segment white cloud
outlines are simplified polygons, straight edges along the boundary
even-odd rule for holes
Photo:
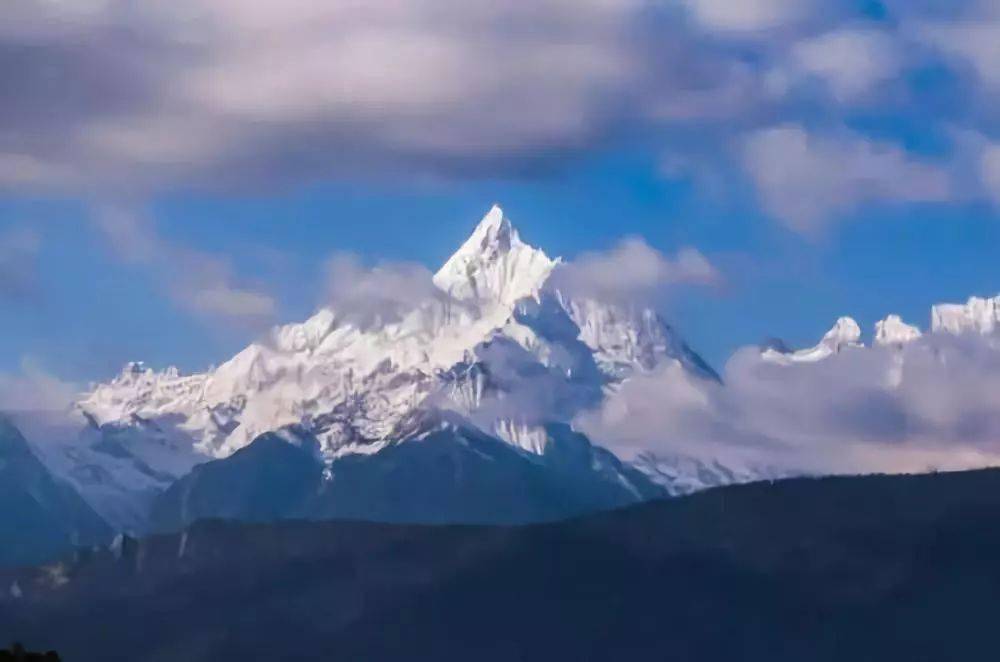
[[[594,299],[607,302],[624,302],[647,301],[660,295],[668,288],[683,284],[712,284],[721,281],[720,274],[704,255],[694,248],[684,248],[673,258],[669,258],[650,246],[642,238],[632,237],[624,240],[611,251],[584,253],[571,262],[559,265],[550,278],[548,286],[572,297]]]
[[[0,413],[50,412],[55,413],[64,412],[74,401],[79,391],[78,386],[62,380],[43,369],[31,357],[22,357],[20,370],[16,372],[0,372]]]
[[[677,366],[667,365],[656,372],[628,380],[602,407],[577,421],[590,436],[629,458],[643,452],[686,455],[707,460],[716,459],[739,466],[754,465],[819,472],[922,471],[932,468],[953,469],[1000,464],[1000,347],[992,338],[930,334],[899,349],[881,347],[850,349],[818,362],[786,365],[763,360],[757,348],[746,348],[733,355],[724,371],[723,384],[692,379]]]
[[[269,295],[249,290],[236,288],[224,282],[210,282],[206,286],[197,288],[190,299],[192,307],[209,315],[233,318],[269,318],[275,313],[275,302]]]
[[[886,2],[886,19],[874,20],[855,4],[796,0],[674,0],[662,4],[633,0],[543,0],[532,4],[433,0],[296,0],[277,2],[186,0],[131,3],[97,0],[74,2],[12,0],[0,28],[0,85],[6,92],[0,122],[0,189],[17,192],[84,192],[99,199],[135,199],[167,189],[280,187],[324,179],[398,178],[413,180],[524,175],[554,168],[622,136],[641,135],[674,162],[701,162],[699,184],[725,177],[741,134],[761,152],[791,148],[794,168],[825,171],[831,163],[845,163],[823,187],[815,177],[784,188],[766,175],[751,174],[768,209],[799,230],[814,230],[821,218],[870,202],[943,199],[953,192],[931,168],[901,150],[834,130],[859,103],[925,122],[930,133],[954,122],[989,136],[996,133],[994,103],[959,112],[936,96],[956,89],[923,90],[902,74],[927,66],[947,69],[960,78],[997,83],[997,15],[988,2],[962,1],[943,22],[931,3]],[[768,127],[796,128],[806,117],[818,125],[797,152],[793,134],[773,134]],[[818,194],[815,210],[795,199]],[[897,169],[881,178],[873,170]]]
[[[948,172],[934,164],[918,160],[893,144],[873,141],[853,133],[843,132],[830,135],[813,135],[800,125],[783,125],[751,132],[743,144],[743,165],[754,184],[764,209],[794,230],[809,233],[817,231],[836,217],[850,212],[863,203],[912,203],[944,201],[952,195]]]
[[[0,187],[138,189],[182,183],[210,186],[362,175],[369,170],[387,169],[399,173],[468,172],[470,163],[502,168],[505,161],[529,161],[540,152],[573,150],[603,135],[626,95],[634,93],[637,65],[627,30],[641,3],[637,0],[545,0],[525,6],[489,2],[305,0],[277,3],[181,0],[123,5],[114,2],[64,3],[17,3],[6,13],[0,43],[19,46],[0,58],[0,77],[12,102],[0,110],[0,121],[19,130],[0,134]]]
[[[868,95],[880,85],[898,76],[905,64],[905,57],[897,38],[882,31],[871,29],[842,29],[806,39],[795,44],[791,50],[792,67],[803,74],[817,77],[826,83],[835,97],[842,102],[849,102]]]
[[[723,31],[748,32],[766,30],[784,27],[814,16],[817,8],[816,3],[808,0],[683,0],[697,21],[707,28]]]
[[[1000,88],[1000,21],[996,15],[991,19],[977,18],[963,21],[949,22],[929,22],[917,24],[912,30],[916,37],[938,49],[949,56],[971,68],[980,80],[988,86],[995,89]]]
[[[168,240],[159,235],[151,219],[131,209],[116,207],[105,207],[94,215],[95,226],[103,233],[114,253],[123,261],[149,270],[173,302],[187,311],[212,319],[261,326],[270,324],[276,312],[276,302],[270,295],[239,283],[232,267],[226,258],[185,247]]]
[[[986,145],[981,152],[980,161],[980,177],[986,193],[996,204],[1000,204],[1000,143],[992,143]]]
[[[340,253],[331,257],[326,264],[327,282],[325,302],[336,312],[362,327],[377,323],[398,321],[411,311],[428,303],[445,303],[446,295],[433,284],[431,272],[423,265],[405,262],[383,262],[372,267],[366,266],[358,256],[348,253]]]

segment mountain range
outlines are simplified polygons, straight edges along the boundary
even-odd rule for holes
[[[38,503],[63,504],[73,525],[53,528],[66,546],[79,531],[173,531],[205,517],[256,521],[343,518],[405,523],[516,524],[560,519],[726,484],[794,475],[795,469],[732,465],[719,458],[645,452],[624,461],[573,426],[579,415],[597,407],[632,378],[669,368],[671,377],[697,386],[720,385],[720,376],[650,307],[577,295],[558,284],[563,262],[526,243],[501,209],[495,205],[433,277],[389,280],[393,287],[340,283],[353,296],[323,307],[305,322],[277,327],[226,362],[202,373],[182,374],[175,368],[156,371],[140,362],[129,363],[117,377],[85,391],[59,426],[22,421],[30,441],[31,470],[53,486]],[[778,340],[760,348],[762,360],[785,365],[815,361],[862,347],[860,326],[845,316],[812,348],[792,351]],[[931,333],[992,334],[1000,322],[1000,297],[933,307]],[[922,332],[892,314],[876,325],[873,344],[892,350],[922,338]],[[8,426],[6,437],[21,440],[20,434]]]
[[[572,296],[550,286],[550,277],[562,264],[526,242],[497,205],[488,212],[469,237],[427,283],[404,283],[407,292],[359,291],[349,305],[325,305],[303,323],[280,326],[221,365],[200,374],[182,374],[173,367],[158,372],[134,361],[109,383],[96,384],[76,401],[69,425],[31,435],[42,461],[59,480],[72,487],[115,529],[136,532],[181,526],[201,517],[225,516],[249,519],[346,517],[407,522],[511,523],[555,519],[665,496],[676,490],[664,473],[638,471],[572,428],[573,419],[634,374],[668,363],[679,365],[687,379],[718,381],[718,376],[653,309]]]

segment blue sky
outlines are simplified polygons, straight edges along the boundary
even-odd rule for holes
[[[840,315],[854,315],[866,330],[891,311],[926,327],[931,304],[1000,292],[1000,105],[1000,17],[990,3],[956,2],[945,12],[931,3],[681,0],[670,2],[546,0],[528,11],[472,2],[455,12],[436,0],[408,5],[382,0],[367,7],[304,0],[292,4],[182,1],[168,6],[149,1],[129,10],[116,2],[16,3],[0,36],[0,82],[12,98],[0,117],[0,308],[3,312],[0,372],[15,373],[30,365],[76,383],[105,378],[133,358],[193,370],[222,361],[273,323],[300,320],[324,300],[323,265],[335,252],[356,252],[369,262],[409,260],[437,268],[494,202],[500,202],[528,241],[569,259],[636,235],[668,256],[687,246],[699,249],[723,276],[720,285],[665,290],[659,304],[693,346],[719,367],[737,347],[777,335],[793,345],[811,344]]]

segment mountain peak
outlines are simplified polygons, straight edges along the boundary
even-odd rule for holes
[[[838,318],[834,325],[822,338],[818,344],[813,347],[790,352],[782,351],[772,347],[765,348],[761,355],[764,359],[772,362],[784,364],[793,363],[810,363],[824,359],[845,349],[861,347],[861,328],[853,318],[847,316]]]
[[[932,307],[932,331],[959,334],[970,332],[986,335],[994,333],[1000,326],[1000,296],[992,298],[982,298],[974,296],[968,299],[966,304],[939,304]]]
[[[499,205],[494,204],[482,219],[469,237],[434,276],[435,284],[453,297],[463,300],[486,300],[512,306],[517,300],[537,293],[556,263],[541,250],[523,242],[519,234]]]
[[[851,317],[844,316],[837,319],[834,325],[822,338],[821,343],[828,346],[837,351],[845,346],[854,346],[860,343],[861,337],[861,329],[857,322]]]
[[[891,314],[884,319],[876,323],[876,330],[874,344],[881,346],[901,346],[920,338],[922,334],[919,328],[905,323],[899,315]]]
[[[455,254],[460,255],[471,256],[476,254],[485,255],[498,255],[510,252],[513,249],[524,245],[517,230],[506,215],[499,204],[494,204],[480,221],[469,237]]]
[[[472,242],[484,249],[492,245],[499,245],[509,250],[513,241],[521,241],[518,233],[504,213],[499,204],[494,204],[484,217],[480,221],[467,242]]]

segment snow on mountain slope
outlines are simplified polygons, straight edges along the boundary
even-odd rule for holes
[[[731,459],[725,464],[717,460],[705,460],[677,454],[666,455],[647,452],[640,454],[631,464],[655,483],[664,487],[671,496],[680,496],[717,486],[745,483],[762,480],[775,480],[802,474],[802,472],[767,466],[751,465],[736,466]]]
[[[773,348],[766,348],[762,354],[765,359],[779,363],[805,363],[818,361],[840,352],[847,348],[861,347],[861,329],[855,320],[849,317],[840,317],[815,347],[789,352],[783,352]]]
[[[560,298],[560,302],[580,331],[580,338],[594,353],[596,361],[604,373],[616,379],[626,378],[635,369],[651,370],[668,357],[678,360],[686,368],[699,376],[717,380],[719,375],[690,348],[654,310],[646,308],[611,306],[591,299],[575,300]]]
[[[965,304],[943,303],[932,306],[929,333],[958,335],[971,334],[990,336],[1000,331],[1000,295],[992,298],[970,297]],[[773,362],[786,364],[818,361],[838,353],[846,348],[858,348],[863,347],[861,330],[856,321],[849,317],[841,317],[814,347],[793,351],[788,350],[783,345],[762,347],[762,357]],[[874,328],[873,345],[877,347],[899,348],[924,337],[924,332],[918,327],[904,322],[899,315],[891,314],[876,323]]]
[[[874,343],[879,346],[900,346],[918,339],[923,335],[920,329],[903,321],[900,316],[893,314],[876,323]]]
[[[511,307],[520,299],[535,295],[559,260],[552,260],[542,251],[524,243],[499,206],[494,205],[482,220],[471,235],[434,276],[434,284],[453,298],[494,303],[502,307]]]
[[[1000,296],[990,298],[970,297],[965,304],[939,304],[934,306],[931,313],[932,321],[931,325],[932,331],[959,334],[967,332],[972,332],[986,335],[994,333],[1000,325]]]
[[[452,410],[524,452],[541,455],[553,439],[544,426],[553,422],[569,422],[581,408],[594,405],[606,390],[636,371],[651,370],[664,361],[678,361],[695,379],[718,377],[653,311],[571,299],[546,288],[547,278],[561,263],[525,242],[497,205],[487,213],[469,238],[432,278],[439,294],[417,302],[399,318],[368,325],[359,324],[349,311],[323,308],[303,323],[282,326],[216,368],[201,374],[181,375],[173,367],[159,373],[135,362],[109,383],[97,385],[76,403],[93,439],[57,446],[48,460],[116,524],[128,520],[112,502],[133,500],[136,493],[158,493],[197,463],[229,456],[264,433],[298,425],[316,438],[320,457],[328,463],[351,454],[371,454],[406,438],[405,422],[416,409],[429,408]]]

